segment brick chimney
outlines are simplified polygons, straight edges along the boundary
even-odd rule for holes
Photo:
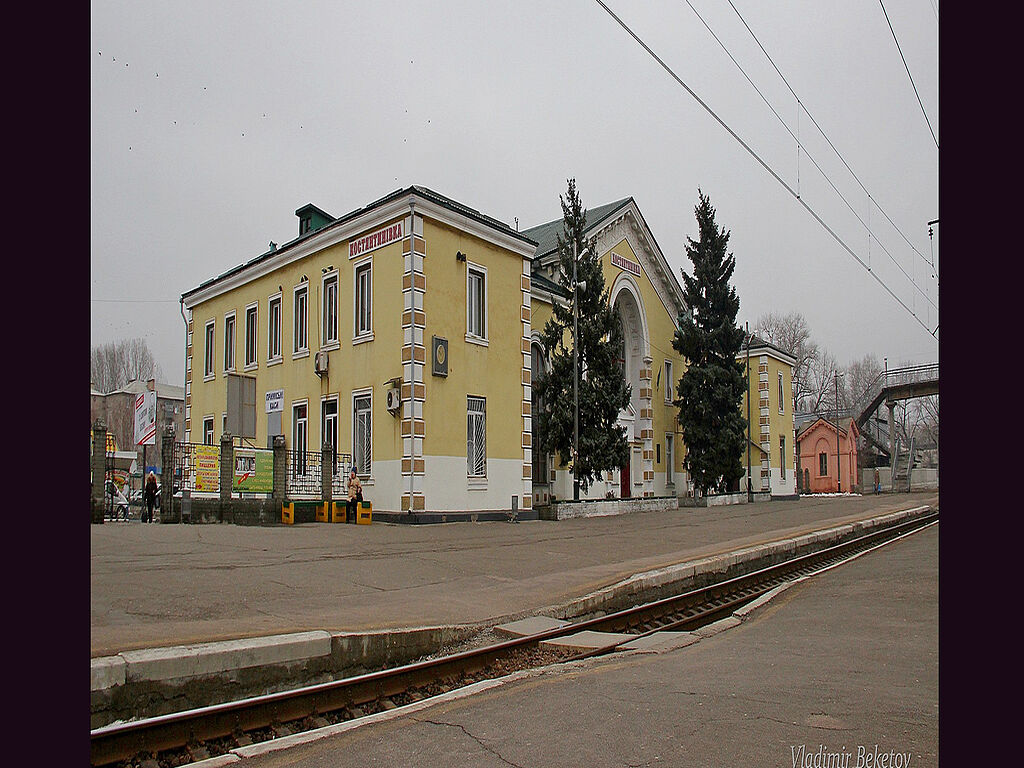
[[[155,378],[147,380],[147,390],[152,392],[156,392],[156,383]]]

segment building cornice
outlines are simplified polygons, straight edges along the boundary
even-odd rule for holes
[[[200,304],[328,248],[351,240],[367,231],[407,215],[411,203],[415,203],[416,213],[456,228],[526,258],[532,258],[537,244],[510,233],[504,233],[469,216],[453,211],[412,189],[403,194],[385,201],[349,219],[336,222],[291,245],[286,245],[273,255],[253,261],[183,295],[182,300],[188,310]]]

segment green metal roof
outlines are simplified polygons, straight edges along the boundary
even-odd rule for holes
[[[563,218],[559,219],[524,230],[522,233],[538,243],[535,259],[555,251],[557,247],[557,238],[563,231]],[[585,216],[588,231],[594,228],[612,214],[633,200],[631,196],[614,202],[585,210]]]
[[[182,300],[247,268],[278,254],[303,240],[332,227],[338,226],[396,198],[409,194],[414,194],[520,240],[528,244],[536,245],[536,240],[523,232],[518,232],[507,224],[486,215],[422,186],[414,185],[407,188],[396,190],[361,208],[356,209],[333,220],[319,229],[305,233],[282,245],[271,249],[182,294]],[[312,209],[325,216],[331,216],[310,203],[300,208],[296,212]]]

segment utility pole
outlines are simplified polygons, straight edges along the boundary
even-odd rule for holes
[[[573,462],[573,484],[574,502],[579,500],[578,462],[579,458],[579,414],[578,391],[578,294],[579,286],[577,280],[577,241],[574,233],[573,240],[573,319],[574,326],[573,337],[574,377],[573,385],[574,391],[574,423]]]
[[[747,498],[748,503],[752,502],[751,457],[751,399],[752,399],[750,387],[750,345],[749,322],[745,323],[746,333],[747,348],[746,361],[747,383],[747,420],[748,424],[747,437]]]
[[[839,403],[838,376],[838,370],[835,374],[836,412],[837,449],[837,461],[836,465],[837,475],[837,492],[841,492],[841,475],[840,452]]]

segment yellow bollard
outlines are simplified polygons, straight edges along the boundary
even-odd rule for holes
[[[289,503],[282,503],[282,524],[294,525],[294,502]]]
[[[322,502],[316,506],[316,522],[329,522],[328,502]]]
[[[372,503],[368,501],[361,501],[363,502],[358,502],[356,512],[356,520],[357,524],[372,524]]]
[[[332,502],[333,505],[331,519],[331,523],[346,523],[346,503],[342,502]]]

